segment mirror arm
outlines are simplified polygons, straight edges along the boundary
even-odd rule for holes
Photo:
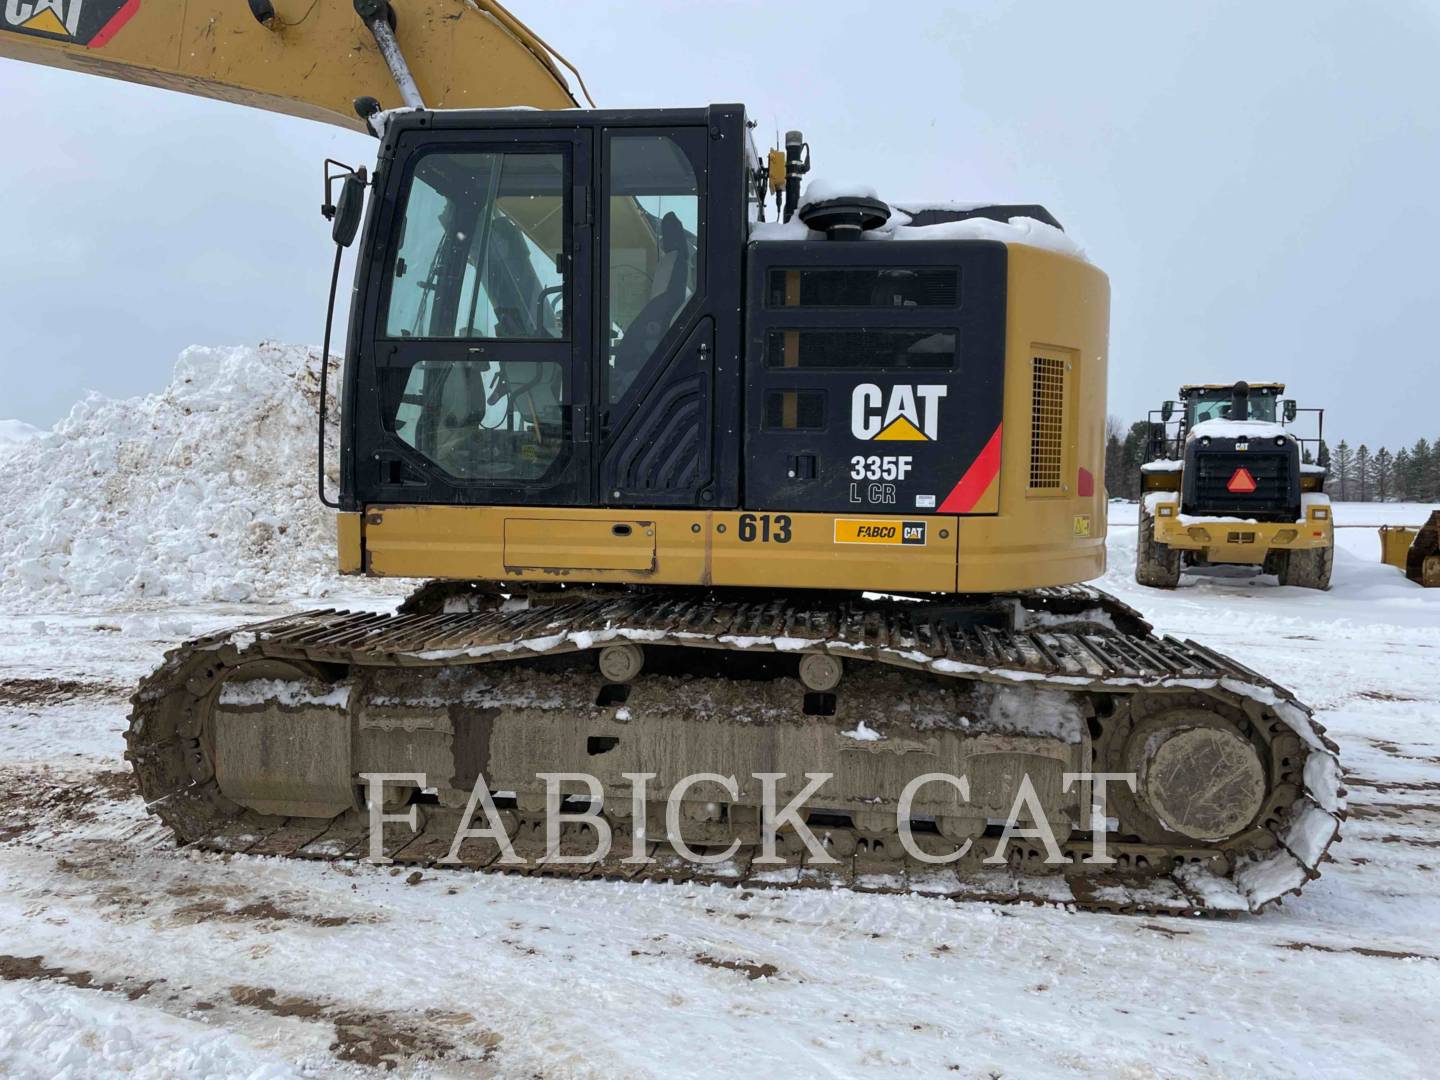
[[[332,501],[326,494],[325,473],[325,448],[327,420],[328,373],[337,288],[344,250],[343,245],[337,244],[334,259],[322,349],[318,417],[317,448],[317,488],[320,501],[328,508],[339,509],[339,500]]]

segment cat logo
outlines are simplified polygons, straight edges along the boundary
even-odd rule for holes
[[[3,7],[0,11],[0,30],[9,31],[76,43],[91,48],[101,48],[135,15],[142,0],[3,0]]]
[[[938,437],[939,402],[948,394],[948,386],[941,384],[899,384],[889,388],[888,393],[876,384],[865,383],[856,386],[852,395],[852,433],[855,438],[868,441],[935,441]]]

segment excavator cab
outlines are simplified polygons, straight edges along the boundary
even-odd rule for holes
[[[745,132],[740,108],[627,114],[421,113],[395,115],[387,127],[356,288],[345,398],[342,504],[352,511],[368,505],[523,505],[585,508],[616,500],[702,504],[737,491],[737,469],[710,452],[717,424],[736,425],[738,400],[721,401],[716,382],[734,379],[739,326],[716,327],[715,312],[739,308],[739,266],[708,258],[710,236],[735,253],[743,239]],[[666,457],[656,468],[638,468],[622,451],[647,435]]]

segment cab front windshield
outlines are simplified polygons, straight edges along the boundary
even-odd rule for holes
[[[410,363],[389,367],[385,419],[388,430],[447,474],[466,480],[508,484],[538,481],[561,466],[565,452],[564,429],[565,374],[563,353],[545,346],[568,339],[569,252],[564,155],[560,152],[469,151],[425,154],[414,169],[404,204],[398,248],[389,262],[384,338],[418,343],[404,354]],[[446,341],[476,342],[462,351],[436,345]]]
[[[1187,401],[1187,419],[1189,426],[1210,420],[1239,418],[1233,415],[1233,394],[1230,389],[1201,393]],[[1248,404],[1248,420],[1275,422],[1276,418],[1276,395],[1252,390]]]

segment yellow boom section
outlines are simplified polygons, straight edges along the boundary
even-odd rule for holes
[[[403,103],[375,40],[349,0],[62,0],[0,0],[0,56],[175,90],[363,130],[351,104],[357,96],[372,96],[388,109]],[[396,39],[428,108],[479,108],[524,105],[540,108],[568,108],[576,105],[551,49],[499,4],[486,0],[392,0]]]

